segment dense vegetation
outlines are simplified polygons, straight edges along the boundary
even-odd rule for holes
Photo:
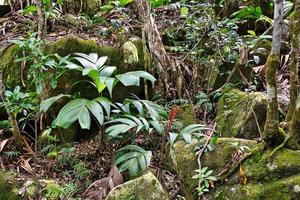
[[[117,200],[148,199],[300,199],[300,99],[298,81],[300,30],[300,1],[266,0],[259,1],[215,0],[202,1],[170,0],[122,0],[118,1],[102,0],[0,0],[0,200],[15,199],[113,199]]]

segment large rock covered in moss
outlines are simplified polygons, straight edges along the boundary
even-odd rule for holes
[[[233,200],[231,199],[240,200],[245,200],[243,199],[252,200],[298,200],[300,195],[300,173],[298,175],[286,178],[268,182],[256,183],[252,183],[245,185],[229,185],[218,188],[214,195],[208,199],[215,200]]]
[[[66,0],[64,6],[65,4],[65,10],[70,13],[77,14],[80,12],[84,13],[91,16],[97,13],[97,12],[100,8],[101,4],[101,1],[97,0]]]
[[[142,200],[169,200],[170,198],[166,191],[165,191],[160,183],[156,178],[151,172],[148,172],[143,175],[142,176],[127,182],[114,188],[108,195],[105,200],[125,200],[129,199]]]
[[[250,93],[245,93],[235,89],[224,92],[224,93],[218,102],[217,109],[217,115],[216,119],[217,125],[217,132],[223,137],[235,137],[239,138],[252,139],[260,137],[260,134],[263,129],[266,118],[267,99],[265,95],[261,93],[256,92]]]
[[[93,40],[86,40],[72,35],[68,35],[61,38],[54,42],[47,42],[45,46],[45,51],[51,54],[57,53],[61,56],[66,56],[70,54],[78,52],[83,53],[96,53],[100,56],[107,56],[108,58],[106,65],[116,66],[119,72],[121,73],[138,70],[144,70],[144,53],[142,41],[137,39],[133,39],[125,43],[123,48],[116,48],[109,46],[102,45],[100,46]],[[12,88],[17,85],[21,85],[21,62],[16,62],[16,58],[21,55],[20,48],[16,45],[12,45],[5,49],[2,49],[0,59],[0,68],[3,72],[4,82],[8,88]],[[76,89],[72,85],[83,79],[80,72],[74,70],[63,75],[58,81],[58,86],[54,91],[50,91],[50,96],[69,92],[70,89],[79,90],[81,94],[84,94],[86,98],[91,98],[97,96],[97,92],[91,84],[76,84]],[[122,100],[130,94],[133,93],[139,96],[143,95],[143,87],[132,86],[125,89],[121,86],[117,86],[113,95],[114,100]],[[23,73],[23,78],[26,83],[26,67]]]
[[[267,200],[278,200],[276,199],[294,200],[299,199],[300,195],[300,152],[287,149],[282,149],[274,155],[274,157],[267,159],[267,158],[271,151],[266,151],[265,153],[257,152],[254,154],[247,160],[243,163],[244,173],[248,180],[247,184],[236,184],[230,183],[219,186],[210,194],[208,199],[221,200],[229,200],[233,199],[240,200],[246,199],[253,200],[258,200],[262,199]]]
[[[198,146],[205,143],[203,141],[197,142],[199,141],[194,140],[191,144],[187,144],[183,141],[179,141],[174,143],[173,149],[170,153],[170,157],[172,162],[170,166],[176,171],[180,178],[183,185],[184,192],[187,199],[192,199],[198,196],[195,190],[197,186],[197,180],[191,178],[195,175],[195,171],[198,167],[197,161],[197,157],[194,150]],[[241,146],[246,146],[252,149],[257,145],[257,142],[252,140],[239,139],[229,138],[219,138],[216,145],[214,150],[208,153],[204,154],[201,161],[202,167],[207,167],[211,170],[214,170],[213,174],[218,174],[232,158],[232,154],[236,151],[236,147],[231,143],[237,143]]]
[[[18,181],[14,172],[10,171],[2,171],[4,170],[0,171],[0,199],[3,200],[13,200],[30,199],[37,198],[38,194],[38,189],[40,186],[38,182],[29,180],[27,181]]]

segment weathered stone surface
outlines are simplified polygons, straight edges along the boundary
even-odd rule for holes
[[[204,143],[204,141],[199,141],[193,140],[192,144],[187,144],[183,141],[174,142],[173,151],[170,151],[172,163],[170,166],[172,166],[179,176],[182,182],[185,195],[188,199],[192,199],[197,196],[195,189],[197,186],[197,181],[191,178],[195,174],[194,170],[198,169],[197,158],[194,151],[195,147],[199,145]],[[256,146],[257,142],[252,140],[239,139],[229,138],[218,138],[216,146],[214,150],[206,154],[204,154],[201,161],[202,167],[207,167],[211,170],[215,170],[213,174],[218,174],[232,158],[232,155],[236,150],[232,143],[237,143],[242,146],[246,146],[251,149]]]
[[[65,10],[68,12],[72,12],[70,13],[76,14],[80,12],[85,13],[91,16],[97,13],[97,12],[100,8],[101,4],[101,1],[97,0],[84,0],[86,1],[78,0],[66,0],[65,5]]]
[[[213,195],[207,199],[216,200],[233,200],[231,199],[240,200],[245,200],[243,199],[252,200],[295,200],[299,199],[300,193],[299,189],[300,183],[300,174],[294,176],[282,179],[272,181],[268,182],[258,183],[252,183],[244,185],[227,185],[217,188]]]
[[[183,128],[189,125],[197,123],[196,122],[195,115],[194,113],[193,106],[192,104],[188,104],[186,105],[180,106],[179,109],[178,114],[177,112],[176,119],[181,123]]]
[[[245,93],[235,89],[225,92],[220,99],[217,106],[217,115],[216,119],[217,125],[217,132],[223,137],[235,137],[239,138],[252,139],[260,137],[260,133],[263,129],[266,117],[267,99],[265,95],[261,93],[256,92],[252,93]]]
[[[38,195],[38,189],[40,185],[37,181],[30,180],[24,181],[17,181],[16,176],[16,174],[10,171],[2,171],[4,170],[0,171],[0,199],[7,200],[12,200],[31,199],[36,198]]]
[[[294,200],[298,199],[300,195],[300,152],[287,149],[283,149],[278,152],[275,155],[272,159],[264,159],[270,154],[270,150],[263,153],[258,151],[243,163],[245,176],[247,177],[248,181],[247,185],[229,183],[219,186],[210,194],[208,199],[224,200],[231,199],[241,200],[245,199],[256,200],[260,199],[271,200],[279,199]]]
[[[145,174],[138,178],[134,179],[116,187],[110,192],[106,198],[106,200],[125,200],[129,199],[142,200],[169,200],[170,198],[166,191],[165,192],[162,186],[156,178],[151,172],[146,172]]]

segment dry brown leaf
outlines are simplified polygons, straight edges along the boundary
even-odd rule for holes
[[[246,176],[242,165],[240,165],[239,175],[239,179],[240,183],[245,184],[247,184],[247,176]]]
[[[21,156],[18,162],[19,164],[20,162],[20,166],[26,171],[31,174],[34,174],[33,168],[32,170],[30,163],[29,165],[29,160],[30,162],[31,158],[25,159]]]
[[[0,151],[1,153],[6,144],[9,140],[10,139],[7,139],[3,140],[0,144]]]
[[[110,171],[107,177],[101,179],[96,181],[90,185],[84,193],[83,195],[86,196],[86,199],[91,200],[103,200],[106,196],[110,190],[111,190],[118,185],[122,184],[124,182],[123,177],[119,171],[118,170],[116,166],[113,166]],[[93,188],[95,189],[90,189]]]

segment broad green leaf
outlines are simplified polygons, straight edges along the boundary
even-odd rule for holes
[[[78,119],[80,125],[82,129],[89,129],[91,124],[91,120],[89,112],[87,108],[85,107],[84,107],[79,114]]]
[[[70,97],[70,95],[60,94],[59,95],[52,97],[42,101],[40,105],[40,110],[38,111],[43,112],[47,112],[50,107],[58,100],[64,97]]]
[[[95,99],[94,100],[100,103],[105,110],[107,115],[108,115],[109,118],[111,110],[111,105],[109,100],[107,98],[103,97],[99,97]]]
[[[100,125],[102,125],[104,121],[104,115],[102,107],[101,107],[97,101],[92,100],[90,101],[86,104],[86,106],[96,119]]]
[[[66,129],[67,128],[71,126],[75,121],[77,121],[81,112],[85,112],[83,111],[86,110],[86,107],[85,107],[88,101],[89,100],[79,98],[71,101],[62,108],[59,113],[55,121],[55,125]]]
[[[125,161],[138,156],[141,154],[137,152],[130,152],[128,153],[127,153],[123,155],[116,160],[115,165],[118,165]]]
[[[104,65],[107,60],[108,57],[106,56],[102,57],[101,57],[95,62],[93,63],[96,63],[97,69],[99,69]]]
[[[171,132],[169,134],[170,138],[170,142],[171,146],[173,145],[177,138],[179,134]]]
[[[136,76],[127,74],[118,74],[120,75],[116,75],[116,78],[125,86],[139,86],[140,84],[140,78]]]

